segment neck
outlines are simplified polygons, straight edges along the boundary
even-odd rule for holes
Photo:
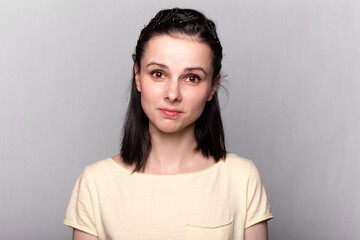
[[[194,134],[195,125],[192,125],[187,128],[182,130],[175,133],[165,133],[157,130],[151,129],[150,130],[151,137],[152,141],[152,146],[147,163],[145,168],[145,172],[161,174],[174,174],[186,172],[191,171],[199,158],[203,157],[200,152],[196,150],[197,144]]]

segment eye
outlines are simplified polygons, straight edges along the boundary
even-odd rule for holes
[[[157,78],[155,79],[160,79],[165,77],[164,73],[163,73],[160,71],[155,71],[151,72],[152,77]]]
[[[199,76],[195,75],[190,75],[186,77],[185,80],[187,82],[193,83],[197,83],[201,80]]]

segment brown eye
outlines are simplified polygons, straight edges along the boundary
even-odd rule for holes
[[[155,71],[151,73],[154,78],[164,78],[165,77],[163,73],[159,71]]]
[[[193,83],[197,83],[201,80],[200,79],[198,76],[194,75],[190,75],[186,77],[185,81],[188,82]]]

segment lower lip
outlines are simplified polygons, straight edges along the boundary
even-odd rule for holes
[[[178,111],[171,111],[160,109],[160,111],[165,117],[174,118],[180,115],[182,113]]]

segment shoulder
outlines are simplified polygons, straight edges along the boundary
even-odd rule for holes
[[[226,157],[223,161],[223,171],[226,175],[235,180],[240,180],[244,182],[247,182],[251,175],[254,170],[257,171],[256,167],[253,162],[253,161],[250,160],[231,153],[227,153]]]
[[[98,161],[85,167],[85,168],[82,174],[87,180],[92,180],[104,177],[105,176],[111,175],[111,173],[115,171],[117,166],[115,165],[117,164],[114,160],[110,158],[106,158],[106,159]]]
[[[99,171],[107,169],[112,167],[112,162],[114,161],[110,158],[106,158],[106,159],[101,160],[91,164],[87,166],[86,166],[85,170],[89,172]]]
[[[251,160],[244,158],[232,153],[227,153],[227,154],[224,160],[224,166],[229,169],[236,171],[242,170],[243,171],[250,171],[253,165],[253,163]]]

